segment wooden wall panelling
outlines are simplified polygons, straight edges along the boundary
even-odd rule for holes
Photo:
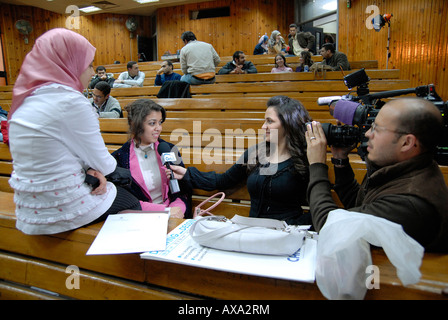
[[[9,84],[13,84],[19,72],[23,60],[34,44],[36,39],[47,30],[59,27],[65,28],[68,15],[62,15],[37,8],[26,6],[19,6],[4,4],[0,4],[0,26],[4,36],[4,44],[6,70]],[[137,42],[137,34],[144,36],[150,36],[151,34],[149,17],[136,17],[139,22],[139,26],[132,39],[125,25],[125,21],[130,17],[129,15],[109,14],[95,14],[97,15],[81,16],[79,22],[79,29],[72,29],[87,38],[97,49],[95,57],[94,65],[110,64],[117,60],[123,63],[138,59]],[[29,43],[25,44],[22,36],[15,27],[15,22],[20,19],[28,20],[32,24],[33,30],[29,37]]]
[[[388,31],[387,24],[378,32],[366,28],[366,20],[375,12],[366,10],[369,5],[376,5],[379,9],[379,14],[392,13],[391,25],[389,69],[400,69],[400,79],[409,79],[412,87],[434,83],[439,94],[444,100],[448,100],[448,77],[445,71],[448,63],[448,31],[446,19],[448,12],[448,7],[445,0],[429,0],[425,1],[415,0],[402,1],[398,0],[379,0],[375,1],[365,0],[351,1],[351,8],[347,8],[345,0],[339,0],[339,33],[338,38],[339,50],[347,54],[350,60],[378,60],[380,69],[386,68],[387,54],[387,41]]]
[[[219,0],[166,8],[162,8],[157,11],[158,53],[159,59],[166,51],[175,52],[183,47],[180,37],[183,32],[189,30],[194,32],[198,40],[211,43],[220,56],[231,56],[237,50],[241,50],[250,55],[262,34],[270,35],[273,30],[279,30],[286,39],[289,29],[289,24],[294,21],[293,2],[286,0],[260,1],[254,0],[239,0],[223,1]],[[230,17],[225,17],[194,20],[190,20],[190,12],[199,9],[224,7],[230,6]]]

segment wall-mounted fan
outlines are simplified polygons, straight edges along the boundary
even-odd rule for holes
[[[23,20],[17,20],[15,24],[16,29],[23,35],[24,35],[24,38],[25,44],[28,44],[28,36],[32,31],[33,29],[29,21]]]
[[[130,32],[130,38],[133,38],[133,32],[135,32],[138,26],[138,22],[136,18],[132,17],[126,20],[126,27]]]

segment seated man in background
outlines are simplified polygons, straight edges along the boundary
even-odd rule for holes
[[[93,89],[98,82],[103,81],[107,82],[111,88],[113,85],[115,80],[112,73],[106,73],[106,68],[103,66],[98,66],[96,69],[96,74],[92,79],[89,86],[90,89]]]
[[[233,55],[233,60],[229,62],[223,67],[219,70],[218,74],[242,74],[257,73],[257,70],[255,66],[252,62],[248,61],[245,60],[245,55],[243,51],[236,51]]]
[[[215,69],[221,61],[219,56],[211,44],[197,40],[195,34],[190,31],[186,31],[180,36],[185,45],[180,52],[180,63],[183,74],[180,80],[193,85],[202,84],[209,84],[215,82]]]
[[[343,53],[336,51],[334,45],[330,43],[324,43],[321,48],[320,53],[323,58],[323,62],[322,60],[321,64],[330,66],[333,71],[344,70],[349,70],[351,69],[346,55]]]
[[[173,69],[173,65],[171,61],[164,61],[161,66],[156,75],[154,86],[161,86],[166,81],[172,81],[176,80],[180,81],[181,77],[181,75],[174,73]]]
[[[130,61],[127,65],[127,70],[129,70],[122,73],[121,73],[117,80],[115,80],[113,87],[117,88],[142,87],[145,77],[145,73],[139,71],[139,67],[136,61]]]
[[[335,174],[335,182],[334,189],[345,208],[350,211],[365,213],[386,219],[401,225],[406,233],[422,245],[427,251],[448,252],[448,190],[439,166],[434,160],[436,147],[443,136],[443,122],[440,111],[429,101],[418,98],[400,98],[386,103],[380,110],[371,127],[364,135],[368,138],[367,173],[361,185],[356,181],[354,173],[350,165],[348,155],[352,148],[341,148],[331,147]],[[307,126],[306,138],[307,142],[307,154],[310,166],[310,180],[307,191],[313,223],[318,232],[323,227],[330,211],[338,208],[332,197],[326,162],[327,141],[320,123],[315,122]]]
[[[111,89],[109,85],[103,81],[99,81],[96,85],[92,92],[93,98],[90,99],[90,101],[98,113],[100,118],[120,118],[122,115],[122,110],[120,105],[117,99],[113,98],[110,94]]]

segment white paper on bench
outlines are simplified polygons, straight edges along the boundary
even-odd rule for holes
[[[196,243],[189,235],[189,229],[195,220],[191,219],[184,222],[168,234],[166,250],[162,251],[155,251],[142,253],[140,258],[147,259],[157,260],[223,271],[281,279],[309,282],[314,282],[315,276],[315,269],[317,240],[307,238],[301,249],[293,255],[288,257],[240,253],[241,252],[231,252],[213,249],[204,247]]]
[[[88,251],[87,255],[113,254],[134,253],[138,253],[145,252],[149,250],[164,250],[166,247],[166,237],[168,225],[169,213],[161,211],[161,212],[142,213],[144,212],[109,215],[97,236]]]

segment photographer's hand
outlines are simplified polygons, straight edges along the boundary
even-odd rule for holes
[[[307,124],[307,130],[305,135],[307,143],[307,154],[308,160],[310,165],[316,163],[321,163],[326,164],[327,145],[327,141],[321,125],[319,122],[313,121],[312,124]]]
[[[337,147],[331,146],[331,151],[334,158],[339,159],[347,159],[349,154],[353,149],[356,145],[348,147]]]

